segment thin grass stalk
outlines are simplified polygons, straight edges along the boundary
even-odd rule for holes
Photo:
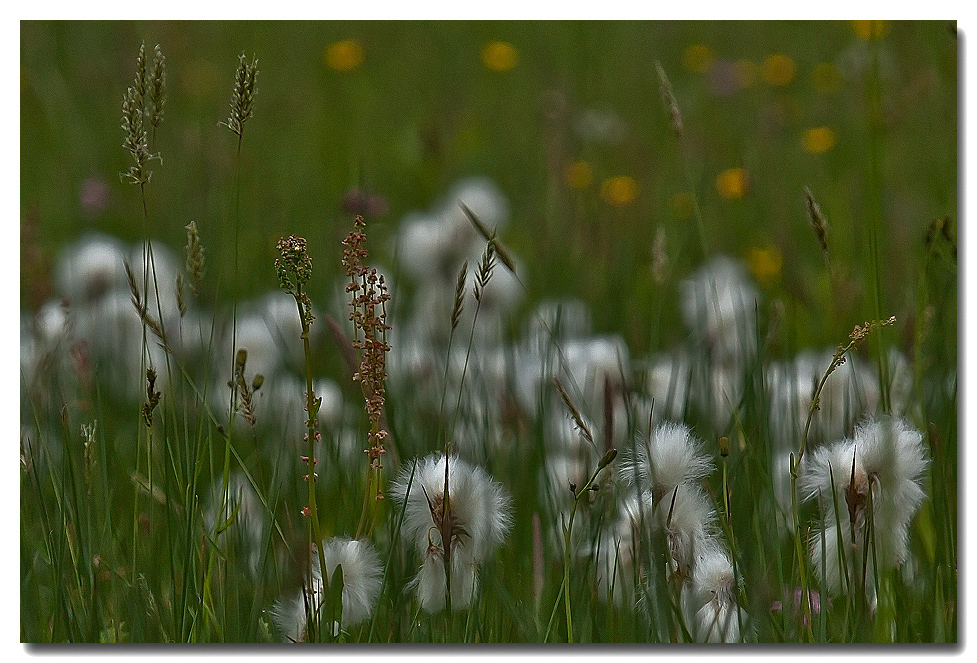
[[[869,317],[880,320],[883,303],[881,258],[884,235],[885,215],[883,192],[886,188],[883,170],[885,135],[885,124],[882,97],[882,79],[880,69],[880,40],[870,40],[870,63],[866,85],[867,128],[869,144],[867,152],[866,205],[866,218],[868,230],[869,258],[870,271],[868,280],[872,284]],[[880,407],[883,412],[891,412],[889,389],[888,354],[885,350],[885,338],[878,338],[877,364],[880,377],[881,400]]]
[[[497,236],[495,229],[490,231],[472,210],[462,203],[461,207],[478,233],[492,246],[493,253],[509,271],[522,290],[527,296],[532,294],[516,271],[514,262],[509,251]],[[561,369],[569,378],[574,389],[579,390],[579,386],[575,384],[565,352],[555,333],[544,318],[537,313],[536,318],[546,332],[557,353],[557,360]]]
[[[390,541],[399,541],[399,536],[406,511],[408,501],[405,496],[404,502],[401,506],[399,513],[394,524],[394,529],[390,537]],[[381,586],[378,596],[382,597],[386,588],[390,572],[390,569],[396,547],[392,545],[389,552],[385,563]],[[373,641],[374,633],[378,615],[378,611],[375,611],[371,617],[368,633],[368,641]],[[405,494],[409,496],[416,470],[416,460],[415,460],[408,478]],[[416,623],[416,614],[414,620]]]
[[[570,644],[574,643],[570,591],[570,562],[571,536],[575,515],[581,498],[588,494],[598,474],[613,461],[617,454],[616,449],[611,448],[602,458],[588,480],[579,491],[574,492],[574,499],[567,524],[563,527],[564,539],[564,565],[563,594],[567,625],[567,637]]]
[[[663,106],[670,120],[670,124],[676,139],[676,148],[693,204],[693,213],[696,221],[702,255],[707,257],[709,253],[706,242],[705,226],[697,198],[694,193],[696,189],[688,159],[685,156],[684,133],[684,127],[681,113],[674,95],[673,89],[665,71],[660,62],[655,62]]]
[[[158,154],[151,154],[143,121],[149,114],[147,110],[147,91],[152,83],[152,100],[159,110],[159,114],[151,113],[154,132],[162,118],[163,60],[158,45],[156,51],[158,56],[151,74],[146,70],[145,44],[139,48],[136,65],[136,77],[134,85],[128,89],[123,101],[122,127],[126,135],[123,145],[131,154],[136,164],[122,177],[139,186],[142,205],[145,242],[143,246],[143,278],[142,293],[148,297],[150,271],[153,276],[153,284],[156,292],[160,334],[164,334],[152,244],[148,229],[149,219],[146,186],[153,173],[145,168],[151,159],[161,160]],[[148,322],[145,303],[141,307],[137,305],[142,321],[141,357],[140,373],[154,367],[148,355]],[[153,438],[151,430],[145,431],[145,439],[141,427],[138,435],[140,448],[145,441],[147,461],[147,473],[150,490],[154,484],[152,452]],[[138,500],[134,500],[133,528],[133,573],[136,572],[136,547],[138,512]],[[138,454],[136,472],[139,473]],[[134,289],[134,282],[129,280]]]
[[[242,53],[235,78],[231,104],[231,115],[226,126],[237,135],[236,151],[234,162],[234,237],[233,244],[234,262],[233,283],[239,283],[240,223],[240,199],[242,183],[241,160],[243,141],[244,122],[250,117],[254,93],[254,81],[257,71],[257,63],[255,59],[249,67]],[[232,377],[228,405],[227,429],[224,438],[224,455],[219,513],[224,513],[227,505],[230,476],[231,449],[233,442],[238,396],[237,381],[233,379],[237,358],[237,298],[232,302],[231,322],[230,373]]]
[[[495,266],[496,250],[495,238],[493,233],[487,243],[480,262],[473,291],[476,305],[471,325],[464,363],[458,389],[458,393],[449,431],[453,431],[459,414],[462,396],[464,392],[464,383],[474,341],[474,335],[485,289],[491,278]]]
[[[329,596],[329,578],[327,573],[323,545],[322,533],[320,528],[316,497],[315,444],[317,434],[316,427],[316,419],[321,400],[314,397],[312,382],[312,366],[310,336],[310,322],[311,312],[304,309],[303,305],[308,299],[302,292],[302,284],[298,283],[295,297],[302,323],[302,337],[305,362],[307,425],[307,448],[306,475],[309,491],[309,517],[311,524],[311,531],[319,562],[323,596]]]
[[[802,439],[797,459],[799,463],[807,449],[810,429],[815,411],[819,410],[820,395],[829,376],[846,361],[847,355],[865,339],[870,333],[878,328],[894,324],[896,320],[895,315],[885,320],[878,319],[865,323],[861,326],[856,325],[849,336],[849,341],[847,345],[838,347],[828,367],[822,375],[815,388],[805,423]]]
[[[793,535],[797,567],[800,582],[802,611],[802,624],[805,628],[808,643],[813,641],[813,635],[811,623],[810,591],[806,561],[807,557],[801,537],[801,532],[797,491],[797,482],[800,457],[791,452],[790,456],[791,490],[791,506],[793,521]]]
[[[739,562],[739,551],[732,524],[731,495],[731,490],[729,486],[728,471],[729,441],[727,437],[721,437],[719,441],[722,471],[723,509],[722,529],[729,549],[737,600],[737,621],[741,640],[745,632],[742,611],[738,609],[739,605],[748,605],[747,596],[745,590],[745,583],[740,573]]]
[[[442,380],[442,389],[439,407],[439,415],[443,419],[444,411],[444,405],[447,388],[448,374],[450,366],[450,353],[455,332],[460,320],[464,305],[465,291],[465,287],[468,270],[468,261],[466,260],[463,264],[456,281],[455,297],[450,322],[450,330],[447,344],[445,352],[445,367]]]

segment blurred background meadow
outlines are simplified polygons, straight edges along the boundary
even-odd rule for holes
[[[690,623],[667,523],[646,527],[628,508],[637,445],[666,420],[687,425],[714,470],[699,478],[734,575],[735,638],[749,642],[957,642],[957,363],[958,44],[955,21],[211,22],[23,21],[20,33],[20,632],[22,642],[280,642],[292,639],[388,642],[671,642],[710,639]],[[833,592],[810,559],[813,532],[830,520],[810,500],[793,506],[787,452],[800,450],[810,413],[810,451],[858,434],[858,424],[891,414],[918,431],[927,461],[898,569],[876,568],[874,592]],[[464,462],[484,468],[512,500],[504,542],[479,562],[479,589],[461,611],[428,610],[412,591],[419,558],[400,537],[410,518],[388,489],[415,459],[444,450],[447,439]],[[383,564],[383,581],[364,618],[353,624],[346,594],[336,628],[309,629],[283,617],[283,598],[300,593],[308,561],[305,378],[321,399],[315,487],[322,536],[368,538]],[[354,338],[342,245],[357,215],[364,217],[368,259],[389,285],[382,502],[368,508],[370,425],[342,338]],[[122,177],[133,164],[120,123],[140,47],[165,57],[165,107],[149,138],[151,179],[139,186]],[[299,313],[275,275],[280,237],[304,237],[314,272],[305,289],[315,314],[305,355]],[[228,128],[236,70],[257,60],[253,113],[238,136]],[[820,409],[810,407],[812,391],[856,326],[895,317],[894,323],[873,328],[829,378]],[[166,336],[167,350],[131,301],[135,289]],[[202,245],[205,269],[194,271],[186,246]],[[496,237],[486,242],[459,202]],[[234,362],[239,348],[249,351],[238,382]],[[600,465],[594,490],[578,491]]]

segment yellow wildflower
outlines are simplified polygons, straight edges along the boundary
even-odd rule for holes
[[[868,41],[882,38],[889,32],[889,26],[886,21],[876,20],[857,20],[852,22],[854,31],[857,37],[863,40]]]
[[[601,195],[603,199],[611,205],[620,206],[626,205],[631,203],[636,199],[639,192],[639,188],[637,183],[632,177],[624,175],[608,178],[603,181],[601,187]]]
[[[363,61],[364,57],[364,52],[362,47],[358,41],[351,39],[347,39],[332,43],[326,48],[324,57],[326,63],[329,68],[337,71],[344,72],[355,70]]]
[[[749,249],[746,259],[747,267],[760,284],[767,286],[773,285],[780,279],[783,263],[782,254],[776,246],[765,248],[754,247]]]
[[[743,168],[730,168],[723,171],[717,176],[716,183],[716,187],[717,191],[722,198],[729,200],[741,199],[745,194],[749,184],[749,175],[747,170]]]
[[[704,74],[708,72],[714,60],[714,55],[712,50],[707,46],[700,44],[695,44],[686,48],[683,54],[683,64],[689,70],[695,73]]]
[[[567,184],[570,188],[581,190],[587,188],[591,183],[593,179],[592,171],[590,165],[585,161],[580,160],[569,163],[564,172],[564,177]]]
[[[765,59],[762,65],[762,73],[765,80],[770,86],[780,87],[788,85],[794,78],[796,71],[796,64],[793,59],[787,55],[778,53],[772,55]]]
[[[502,72],[513,69],[516,65],[518,61],[518,53],[512,44],[501,41],[496,41],[488,43],[482,50],[481,55],[482,62],[491,71]]]
[[[838,140],[834,131],[828,127],[824,126],[820,126],[806,130],[803,135],[802,140],[803,149],[807,152],[814,154],[823,154],[832,148]]]

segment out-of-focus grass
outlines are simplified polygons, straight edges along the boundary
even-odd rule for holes
[[[764,360],[837,344],[878,308],[901,323],[871,351],[895,344],[916,359],[923,422],[934,422],[941,437],[914,540],[931,572],[914,592],[897,592],[895,640],[956,640],[956,574],[956,405],[933,393],[931,376],[957,367],[956,276],[925,239],[934,219],[957,216],[957,40],[945,22],[888,23],[883,30],[849,23],[568,22],[564,23],[431,22],[221,23],[23,22],[21,29],[21,178],[22,308],[32,311],[52,293],[50,270],[61,250],[85,231],[100,230],[134,242],[149,236],[177,250],[185,244],[185,223],[198,222],[212,278],[202,300],[215,307],[273,290],[276,238],[293,233],[307,237],[316,269],[312,301],[328,302],[340,273],[340,245],[352,215],[341,207],[345,192],[357,186],[385,197],[388,209],[369,225],[372,256],[391,267],[397,223],[411,210],[429,208],[461,175],[487,175],[500,186],[512,208],[502,239],[524,263],[528,306],[544,296],[578,296],[592,309],[595,331],[621,333],[634,357],[671,347],[682,340],[677,284],[708,254],[726,253],[747,261],[768,305],[759,311],[763,331],[775,324]],[[133,523],[132,498],[135,412],[121,411],[96,388],[88,405],[100,418],[94,465],[77,444],[76,420],[53,434],[64,442],[63,465],[36,463],[21,490],[39,490],[45,499],[21,504],[21,634],[24,640],[266,640],[264,610],[286,585],[269,558],[261,583],[236,572],[231,548],[219,560],[202,556],[187,520],[195,461],[203,468],[198,492],[220,468],[223,445],[203,414],[167,409],[165,429],[185,444],[172,458],[158,457],[162,496],[141,496],[147,518]],[[410,603],[401,591],[413,571],[397,550],[374,622],[373,640],[542,640],[560,583],[548,580],[540,597],[533,596],[533,513],[540,510],[536,468],[542,458],[541,430],[522,428],[517,451],[487,467],[512,490],[517,508],[511,537],[483,576],[482,598],[467,618],[409,620]],[[767,458],[746,440],[766,440],[763,393],[753,393],[744,406],[747,424],[731,461],[732,518],[746,579],[759,578],[746,608],[759,616],[759,641],[785,641],[797,634],[767,615],[776,579],[793,577],[792,557],[768,530],[767,512],[752,507],[769,486]],[[147,189],[150,224],[144,227],[138,191],[117,177],[129,168],[119,127],[120,98],[131,81],[135,54],[141,42],[161,45],[167,62],[167,107],[155,148],[164,157]],[[638,641],[670,638],[667,619],[600,604],[582,583],[572,589],[575,640]],[[241,155],[240,262],[246,273],[233,282],[235,136],[224,129],[234,70],[241,52],[259,59],[258,93]],[[281,527],[302,529],[294,507],[301,501],[301,472],[244,436],[234,450],[266,494]],[[394,392],[389,404],[404,458],[429,451],[436,433],[411,417],[410,400]],[[888,639],[848,620],[836,605],[814,631],[827,640]],[[809,224],[802,195],[809,186],[829,222],[830,270]],[[660,100],[655,60],[668,72],[685,131],[677,141]],[[361,477],[323,470],[326,504],[362,492]],[[32,420],[58,422],[57,398],[21,410]],[[337,534],[356,528],[356,510],[335,509],[326,520]],[[880,274],[873,272],[870,242],[873,218],[877,224]],[[316,361],[340,378],[340,359],[325,352]],[[193,402],[200,394],[175,386],[169,402]],[[107,195],[102,203],[85,202],[85,182]],[[558,555],[547,559],[547,577],[563,577]],[[379,539],[393,541],[393,509]],[[936,596],[944,600],[931,614],[920,609]],[[200,606],[179,603],[197,594],[207,597]],[[567,636],[558,618],[551,640]],[[348,637],[368,639],[369,623]],[[581,563],[571,577],[588,577]],[[701,232],[690,205],[699,206]],[[667,258],[656,272],[657,251]]]
[[[599,326],[622,329],[636,351],[675,337],[668,329],[648,335],[650,317],[629,320],[624,311],[654,311],[659,292],[646,269],[656,229],[661,228],[670,256],[682,244],[688,220],[678,195],[689,191],[659,100],[654,61],[660,59],[673,84],[687,131],[685,155],[706,226],[706,247],[745,257],[753,249],[777,249],[782,270],[768,275],[772,295],[785,294],[798,304],[791,319],[799,344],[827,343],[840,335],[865,296],[864,271],[870,131],[878,125],[882,135],[886,273],[884,296],[889,305],[905,306],[907,278],[921,267],[918,245],[929,221],[956,205],[956,43],[947,23],[890,23],[882,40],[861,40],[849,22],[745,23],[730,31],[722,24],[689,22],[223,23],[23,22],[22,27],[22,216],[38,226],[41,248],[48,259],[82,230],[101,229],[134,241],[142,235],[136,200],[116,176],[127,168],[116,117],[140,41],[163,46],[168,68],[167,116],[157,142],[164,161],[151,187],[152,235],[175,247],[183,246],[183,225],[196,219],[215,266],[231,265],[228,247],[233,134],[214,130],[227,116],[230,84],[239,53],[258,56],[261,71],[255,117],[242,158],[244,177],[259,184],[243,192],[242,263],[270,266],[276,237],[293,232],[308,237],[317,263],[336,272],[334,253],[347,215],[339,208],[344,192],[357,185],[385,196],[390,206],[373,231],[381,241],[408,210],[426,208],[461,174],[484,174],[494,179],[511,200],[514,218],[506,239],[526,261],[533,293],[574,293],[595,307]],[[810,186],[831,222],[831,246],[842,287],[829,289],[802,205],[803,186]],[[362,62],[349,72],[330,69],[325,55],[329,44],[352,39],[362,48]],[[511,44],[518,58],[512,70],[494,72],[483,64],[481,51],[495,40]],[[603,182],[618,175],[633,178],[638,190],[634,200],[616,207],[600,196]],[[749,189],[741,199],[725,200],[717,193],[716,178],[729,168],[745,168]],[[79,197],[86,178],[96,178],[110,187],[104,212],[83,209]],[[867,70],[874,53],[880,61],[881,109],[868,114]],[[222,293],[236,297],[264,291],[269,270],[237,283],[222,282]],[[832,132],[835,144],[821,155],[803,148],[806,131],[822,127]],[[591,181],[577,191],[566,186],[565,169],[576,160],[587,163]],[[679,277],[696,257],[691,243],[676,267]],[[832,309],[829,326],[809,324]],[[779,73],[776,54],[789,56]],[[589,140],[573,127],[590,126]]]

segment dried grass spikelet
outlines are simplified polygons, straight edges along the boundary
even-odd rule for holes
[[[240,403],[239,410],[246,422],[254,429],[256,420],[254,396],[264,382],[263,374],[256,374],[250,386],[245,377],[245,370],[248,351],[244,348],[239,348],[235,357],[234,383],[229,383],[229,387],[233,388],[236,384]]]
[[[121,179],[128,178],[131,183],[143,185],[150,181],[153,172],[147,169],[148,162],[153,159],[162,160],[159,154],[151,154],[145,125],[147,92],[150,92],[150,80],[146,65],[145,45],[141,44],[137,58],[135,80],[133,86],[129,87],[123,97],[122,128],[125,134],[123,146],[132,156],[135,163],[128,172],[120,174]],[[157,71],[155,63],[152,77],[153,95],[158,85],[160,95],[162,95],[163,66],[161,53]],[[160,115],[157,119],[154,111],[150,116],[151,120],[158,119],[153,126],[157,126],[162,117],[162,96],[159,100]]]
[[[186,262],[186,270],[191,279],[190,284],[190,288],[195,294],[199,294],[199,288],[205,275],[205,269],[204,250],[201,244],[197,226],[195,221],[192,221],[184,227],[187,231]]]
[[[143,421],[148,428],[152,428],[152,416],[161,399],[161,392],[156,390],[155,386],[157,375],[155,370],[151,367],[146,370],[147,384],[147,399],[143,406],[142,411]]]
[[[165,58],[162,53],[159,45],[155,45],[154,58],[152,70],[150,77],[149,95],[150,105],[149,116],[150,124],[155,128],[159,126],[163,118],[163,111],[165,99]]]
[[[128,260],[124,259],[123,263],[130,292],[130,300],[141,320],[152,332],[159,340],[164,348],[167,352],[171,351],[168,341],[168,338],[161,324],[148,310],[148,302],[144,300],[139,289],[134,272]]]
[[[474,297],[477,303],[481,302],[483,293],[491,278],[494,269],[496,256],[494,239],[487,242],[479,264],[473,289]]]
[[[133,89],[136,95],[136,99],[142,109],[148,88],[148,79],[146,61],[145,43],[142,43],[137,54],[136,65],[136,71]]]
[[[658,76],[662,101],[664,109],[671,119],[671,125],[673,130],[677,135],[681,136],[683,132],[683,123],[681,113],[676,101],[672,86],[663,67],[660,62],[656,60],[655,63]]]
[[[249,65],[244,54],[239,55],[239,65],[236,71],[231,103],[231,113],[226,123],[222,123],[241,138],[244,130],[244,124],[252,115],[252,110],[256,89],[257,59],[253,58]]]
[[[454,302],[451,314],[451,329],[455,330],[459,324],[464,305],[464,291],[467,280],[468,266],[468,261],[464,261],[456,282]]]
[[[575,423],[577,428],[584,437],[591,445],[595,444],[593,435],[583,416],[574,404],[570,396],[559,378],[554,377],[553,381],[563,401],[571,415]]]
[[[814,199],[809,187],[804,187],[805,201],[808,214],[812,227],[818,240],[826,259],[828,258],[827,229],[827,223],[818,204]]]
[[[149,182],[153,173],[147,169],[147,163],[152,157],[149,151],[147,135],[144,129],[142,99],[134,88],[130,86],[123,98],[123,105],[122,128],[125,133],[123,146],[132,156],[135,163],[128,172],[120,174],[121,179],[128,178],[131,183],[141,185]]]
[[[188,310],[185,294],[185,281],[182,274],[177,273],[176,278],[175,286],[176,290],[177,304],[180,318],[184,318]]]
[[[476,214],[466,205],[461,201],[460,205],[465,214],[479,233],[492,247],[493,252],[504,265],[514,274],[516,270],[515,263],[508,250],[498,239],[496,230],[489,231],[488,229]]]

